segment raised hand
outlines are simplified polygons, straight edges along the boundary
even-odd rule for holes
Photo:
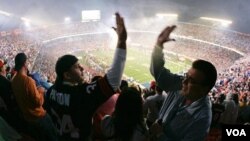
[[[163,47],[163,44],[166,42],[171,41],[175,41],[175,39],[171,39],[169,38],[170,34],[176,27],[175,25],[171,26],[168,26],[159,34],[156,45],[160,47]]]
[[[118,36],[118,42],[126,42],[127,36],[127,34],[124,22],[123,17],[121,17],[119,13],[115,13],[116,17],[116,29],[114,26],[113,28],[116,32]]]

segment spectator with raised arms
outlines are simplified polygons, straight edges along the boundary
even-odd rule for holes
[[[113,95],[118,89],[120,85],[122,76],[124,69],[126,58],[126,45],[127,35],[126,30],[123,19],[118,12],[116,14],[116,24],[117,28],[113,27],[116,32],[118,36],[118,41],[113,63],[108,71],[105,76],[89,84],[83,82],[84,78],[83,72],[83,68],[76,57],[72,55],[64,55],[57,60],[55,69],[57,76],[55,83],[47,92],[46,107],[52,117],[60,135],[60,140],[65,140],[69,141],[73,140],[86,141],[90,139],[92,118],[97,108],[101,105]]]
[[[208,133],[212,118],[211,102],[208,95],[209,92],[215,84],[217,77],[217,73],[216,69],[213,64],[207,61],[203,60],[197,60],[192,63],[192,66],[185,75],[184,77],[176,74],[171,73],[168,69],[164,67],[165,62],[164,59],[163,48],[164,48],[163,44],[167,42],[174,41],[174,39],[170,39],[170,34],[177,26],[167,26],[159,35],[155,46],[152,54],[150,71],[155,79],[158,86],[164,90],[169,92],[167,97],[164,102],[162,107],[157,121],[151,126],[150,130],[152,139],[159,141],[171,141],[175,140],[196,141],[200,141],[204,140]]]

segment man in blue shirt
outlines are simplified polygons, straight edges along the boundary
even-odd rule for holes
[[[203,60],[197,60],[193,62],[192,66],[184,76],[180,76],[176,74],[171,73],[168,69],[164,67],[165,62],[164,60],[163,47],[163,43],[176,40],[169,38],[170,33],[177,27],[175,26],[168,26],[159,35],[154,49],[152,55],[150,71],[157,83],[159,87],[166,91],[170,91],[162,106],[158,119],[158,121],[154,123],[150,129],[152,136],[153,137],[160,141],[200,141],[204,140],[209,130],[211,122],[212,116],[211,107],[211,103],[208,96],[209,91],[211,90],[215,83],[217,78],[217,73],[216,69],[213,64],[207,61]]]

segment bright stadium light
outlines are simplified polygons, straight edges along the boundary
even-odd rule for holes
[[[30,24],[31,20],[27,18],[23,17],[19,18],[23,21],[24,25],[28,28],[30,28]]]
[[[224,27],[229,27],[230,24],[226,23],[222,23],[220,24]]]
[[[224,26],[228,26],[233,23],[231,22],[233,21],[221,19],[208,17],[200,17],[200,19],[211,21],[215,22],[219,22]]]
[[[7,16],[11,16],[12,14],[4,11],[0,11],[0,14]]]
[[[24,23],[26,27],[30,27],[30,22],[28,21],[24,21]]]
[[[69,23],[71,20],[71,18],[69,17],[65,17],[64,20],[65,23]]]
[[[25,22],[30,22],[31,20],[27,18],[23,17],[20,18],[20,19]]]
[[[178,14],[170,13],[156,13],[156,17],[162,18],[167,17],[177,18],[178,16]]]

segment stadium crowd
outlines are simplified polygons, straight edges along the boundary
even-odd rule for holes
[[[111,50],[111,37],[108,33],[84,35],[75,37],[63,38],[56,40],[51,40],[54,38],[78,34],[100,32],[107,32],[106,27],[99,22],[88,23],[81,23],[67,24],[60,26],[57,25],[40,29],[17,35],[9,35],[1,36],[0,41],[1,97],[0,96],[1,108],[0,120],[1,124],[0,134],[1,140],[25,140],[38,141],[43,139],[38,135],[31,131],[37,129],[23,117],[22,110],[20,106],[20,102],[16,102],[16,96],[12,93],[17,93],[16,89],[13,90],[13,79],[18,82],[15,77],[21,69],[16,68],[18,62],[17,55],[21,52],[26,54],[28,75],[34,80],[35,86],[44,98],[35,99],[29,103],[39,103],[39,108],[48,110],[49,114],[52,118],[55,127],[65,126],[65,131],[59,130],[59,135],[65,135],[59,140],[68,140],[71,138],[78,138],[83,134],[89,137],[93,140],[115,140],[116,136],[126,140],[136,140],[140,141],[153,140],[148,130],[156,120],[164,100],[168,97],[168,91],[164,91],[152,80],[150,88],[143,88],[138,85],[127,80],[124,77],[118,78],[123,80],[128,85],[118,90],[115,89],[110,79],[115,79],[108,74],[111,73],[118,75],[113,66],[114,71],[109,71],[109,66],[106,61],[111,59],[100,60],[92,54],[97,50]],[[210,98],[213,104],[212,109],[212,121],[207,140],[219,140],[221,137],[220,127],[224,124],[250,124],[250,59],[247,55],[243,56],[232,51],[205,43],[187,39],[176,36],[176,42],[167,44],[164,48],[169,51],[196,59],[202,58],[211,62],[215,65],[218,72],[217,80],[215,85],[209,93]],[[91,138],[90,133],[80,131],[82,127],[74,128],[71,126],[79,122],[77,118],[73,123],[64,123],[70,125],[61,125],[55,122],[55,111],[46,109],[46,105],[41,105],[54,96],[54,91],[62,92],[68,92],[67,88],[63,90],[57,88],[58,78],[61,73],[59,70],[55,70],[55,66],[58,62],[59,57],[68,54],[76,54],[79,52],[83,53],[83,58],[72,57],[73,63],[78,61],[84,64],[78,67],[83,74],[88,89],[94,89],[94,84],[98,85],[98,89],[95,93],[109,96],[95,99],[99,103],[92,106],[88,112],[90,118],[84,118],[85,114],[80,115],[82,119],[90,121],[94,115],[101,116],[96,120],[92,120],[96,126],[89,127],[93,132]],[[250,53],[249,43],[250,36],[235,32],[220,30],[203,26],[183,23],[179,23],[176,34],[183,36],[191,36],[194,38],[218,44],[239,50],[247,54]],[[154,36],[148,35],[144,33],[134,33],[127,31],[130,38],[128,44],[133,42],[139,44],[138,48],[151,52],[154,45],[151,41]],[[119,30],[115,29],[119,38],[127,35],[121,35],[124,31],[119,34]],[[61,106],[60,103],[63,98],[59,96],[59,104],[54,107],[55,109]],[[72,67],[66,60],[62,65]],[[78,82],[73,82],[71,87],[78,86]],[[118,94],[116,97],[111,97],[111,92]],[[106,109],[96,111],[99,107],[106,107]],[[68,76],[64,74],[62,77],[67,80]],[[93,100],[85,100],[84,102],[93,102]],[[106,82],[110,85],[107,89]],[[72,109],[75,111],[79,110],[84,109]],[[50,86],[55,85],[55,88]],[[114,62],[117,61],[115,57]]]

